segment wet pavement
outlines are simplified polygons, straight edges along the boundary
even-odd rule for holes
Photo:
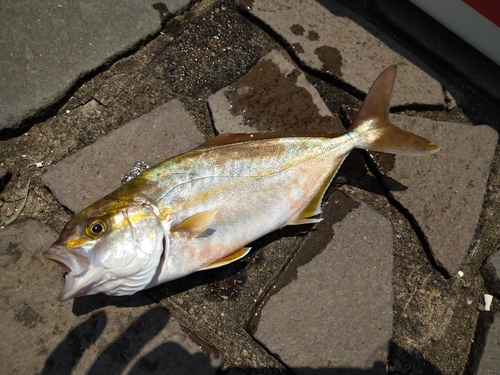
[[[26,206],[18,219],[0,230],[1,267],[0,372],[7,374],[42,373],[171,373],[418,374],[495,374],[498,366],[500,211],[500,153],[498,145],[499,68],[447,31],[438,32],[429,42],[428,31],[442,28],[411,4],[380,0],[376,4],[306,0],[296,4],[285,1],[243,1],[238,5],[223,1],[204,0],[192,3],[179,1],[132,3],[115,8],[97,0],[77,8],[72,2],[20,4],[14,1],[2,2],[0,16],[8,27],[0,31],[4,52],[0,66],[0,130],[0,221],[7,221],[20,208],[29,179],[31,183]],[[40,257],[72,214],[121,185],[121,181],[139,161],[150,165],[187,150],[218,133],[293,130],[324,130],[341,133],[378,74],[389,64],[398,64],[398,78],[394,89],[392,121],[400,127],[425,136],[442,147],[438,154],[417,158],[354,151],[346,161],[324,202],[322,222],[314,226],[286,227],[254,242],[249,256],[224,268],[201,272],[129,297],[89,296],[61,303],[55,300],[64,283],[61,267]],[[484,293],[494,294],[491,311],[484,311]],[[462,48],[467,58],[458,62],[456,48]],[[443,54],[443,46],[458,46]]]

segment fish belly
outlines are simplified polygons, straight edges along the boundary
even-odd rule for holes
[[[170,254],[160,275],[158,283],[169,281],[202,269],[208,265],[229,255],[268,233],[285,226],[293,217],[304,209],[317,193],[327,179],[331,179],[332,173],[344,159],[346,154],[336,155],[322,154],[311,160],[301,162],[262,177],[258,176],[234,177],[227,176],[205,177],[182,185],[183,194],[175,194],[183,203],[176,210],[180,220],[204,211],[216,210],[217,214],[206,232],[194,238],[175,233],[168,233]],[[206,196],[210,197],[205,200],[199,198]]]

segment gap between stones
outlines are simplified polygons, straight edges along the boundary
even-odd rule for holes
[[[385,196],[393,207],[404,216],[411,226],[423,248],[427,258],[433,267],[437,270],[446,278],[450,278],[451,276],[446,270],[432,254],[430,245],[424,233],[420,227],[417,221],[408,209],[405,207],[397,200],[393,196],[382,179],[382,174],[378,169],[373,160],[369,156],[367,151],[363,150],[362,153],[366,164],[369,170],[375,177],[380,186],[381,186]]]

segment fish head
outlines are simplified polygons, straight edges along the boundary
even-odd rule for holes
[[[100,293],[111,295],[129,295],[145,288],[157,272],[162,256],[167,249],[168,242],[165,237],[161,219],[157,216],[158,210],[144,199],[136,198],[117,201],[103,198],[73,217],[66,225],[57,241],[43,253],[44,257],[57,263],[66,270],[64,287],[57,299],[62,302],[76,297]]]

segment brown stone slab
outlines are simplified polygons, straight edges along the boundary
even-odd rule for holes
[[[418,157],[397,155],[392,170],[387,171],[387,176],[394,180],[384,179],[394,198],[402,204],[415,219],[426,237],[435,260],[450,276],[458,271],[473,238],[480,215],[490,168],[499,135],[489,125],[473,126],[456,123],[437,122],[432,120],[398,115],[391,115],[391,122],[404,129],[422,135],[441,147],[441,151],[429,156]],[[395,188],[394,181],[410,189]]]
[[[321,370],[367,371],[373,374],[384,374],[389,342],[392,336],[392,307],[393,301],[392,278],[393,259],[392,254],[392,226],[389,222],[366,204],[354,202],[341,193],[336,193],[330,200],[325,210],[334,214],[324,213],[326,224],[322,222],[307,239],[316,245],[307,249],[308,253],[318,246],[326,246],[313,259],[299,267],[289,283],[272,296],[263,308],[255,336],[268,350],[277,355],[297,374],[313,374]],[[330,216],[335,215],[349,205],[345,200],[351,200],[351,211],[345,213],[345,219],[332,225]],[[300,254],[301,249],[296,256],[310,257],[310,254]]]
[[[60,203],[72,211],[77,212],[120,186],[122,176],[128,174],[137,162],[144,162],[152,166],[168,158],[189,150],[195,147],[205,140],[179,100],[173,100],[130,122],[91,145],[70,156],[54,166],[42,176],[42,182],[49,188]]]

